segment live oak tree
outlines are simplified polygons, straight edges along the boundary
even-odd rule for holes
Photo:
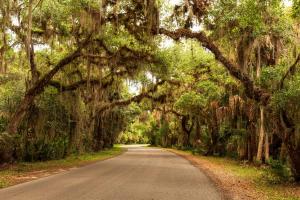
[[[280,14],[282,7],[282,1],[266,1],[262,2],[250,1],[243,1],[238,4],[236,1],[232,1],[224,3],[223,1],[188,1],[182,4],[183,9],[183,13],[178,12],[180,6],[175,9],[175,15],[184,16],[187,12],[189,17],[181,22],[184,27],[171,30],[161,27],[159,33],[170,37],[175,40],[183,38],[195,39],[200,42],[202,46],[206,48],[212,52],[217,60],[227,69],[229,73],[243,84],[244,88],[244,92],[247,97],[256,101],[263,106],[269,106],[273,97],[273,92],[257,84],[248,72],[251,67],[250,61],[253,54],[256,58],[256,65],[258,77],[259,77],[262,63],[267,66],[274,65],[278,63],[280,52],[280,48],[287,48],[291,46],[279,47],[278,41],[283,37],[276,32],[272,33],[277,27],[269,27],[273,22],[280,27],[280,16],[275,14]],[[284,133],[280,134],[283,143],[287,148],[288,153],[291,160],[292,169],[296,180],[299,180],[300,169],[299,164],[300,159],[299,154],[300,147],[293,142],[296,134],[296,125],[293,118],[289,117],[285,109],[278,112],[277,120],[279,118],[278,125]],[[241,35],[236,43],[233,39],[234,35],[229,36],[231,41],[228,44],[236,48],[229,52],[234,55],[224,53],[224,46],[219,44],[218,40],[221,39],[228,29],[231,34],[234,31]],[[230,12],[237,16],[228,16],[229,21],[223,23],[219,29],[219,23],[223,20],[214,15],[219,5],[222,10],[222,17],[226,20],[224,16],[224,8],[226,10],[226,6],[230,6],[229,9],[237,8],[236,12]],[[259,45],[265,44],[263,40],[272,44],[271,55],[266,54],[269,49],[264,49],[264,46],[258,46],[257,52],[253,51],[256,39]],[[206,30],[195,32],[191,30],[193,23],[206,25]],[[290,68],[294,68],[298,65],[299,57],[296,57],[295,62]],[[257,12],[258,8],[268,12]],[[263,109],[262,114],[261,125],[263,122]],[[261,155],[258,153],[258,159],[261,159]],[[207,31],[211,32],[210,36],[207,35]],[[261,130],[261,137],[263,137],[263,130]],[[277,87],[277,91],[283,89]],[[211,8],[212,15],[209,13]],[[259,147],[259,153],[262,147]],[[268,160],[268,152],[266,156]],[[271,7],[275,5],[275,8]]]
[[[68,141],[71,146],[76,135],[86,127],[89,132],[86,137],[94,142],[90,135],[94,135],[95,150],[101,149],[107,145],[112,146],[114,135],[123,128],[123,120],[114,107],[129,104],[134,101],[139,102],[145,98],[160,99],[152,96],[158,86],[164,84],[165,79],[154,85],[150,84],[149,90],[127,100],[121,100],[124,80],[133,79],[141,73],[153,69],[153,64],[157,67],[156,71],[164,64],[152,52],[156,50],[153,41],[147,43],[141,40],[144,33],[148,31],[150,21],[146,19],[154,18],[151,13],[146,14],[146,9],[155,9],[153,2],[148,4],[142,4],[138,2],[122,3],[111,1],[75,1],[4,1],[2,5],[1,19],[6,21],[1,24],[3,37],[9,32],[11,36],[11,43],[17,46],[13,49],[20,62],[30,69],[30,74],[26,78],[26,84],[24,95],[13,112],[9,113],[10,117],[6,127],[6,132],[1,135],[1,163],[11,158],[14,153],[14,144],[15,136],[23,122],[28,121],[35,112],[39,113],[37,103],[41,101],[40,96],[51,87],[57,88],[57,96],[67,96],[68,101],[73,102],[75,107],[66,106],[70,115],[68,124],[70,133]],[[102,132],[109,127],[114,128],[116,125],[106,124],[113,119],[117,119],[118,129],[111,132]],[[42,125],[31,121],[25,126],[32,127],[33,134],[37,134],[37,127]],[[80,104],[84,104],[89,114],[82,116]],[[137,22],[140,26],[139,30],[134,30]],[[146,7],[140,10],[139,6]]]

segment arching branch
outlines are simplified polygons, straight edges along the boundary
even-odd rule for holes
[[[265,105],[268,104],[271,96],[271,94],[263,89],[255,85],[252,79],[246,74],[241,70],[239,68],[237,65],[225,57],[221,51],[218,46],[215,45],[213,41],[209,38],[208,38],[204,32],[192,32],[191,30],[187,29],[179,29],[175,31],[170,31],[163,28],[159,28],[159,33],[170,37],[175,40],[178,40],[182,38],[189,38],[198,40],[202,45],[204,47],[211,51],[215,56],[216,60],[217,60],[222,63],[224,67],[228,70],[231,75],[242,82],[245,88],[246,95],[250,98],[260,102]]]
[[[165,98],[165,95],[161,95],[156,97],[150,94],[157,91],[159,86],[160,86],[167,82],[167,83],[179,86],[179,82],[174,80],[162,80],[157,83],[150,89],[149,90],[138,95],[132,97],[132,98],[125,100],[120,100],[109,103],[103,105],[97,109],[97,113],[100,113],[108,109],[111,109],[118,106],[121,107],[126,106],[132,103],[133,102],[140,103],[144,98],[148,98],[153,100],[155,101],[159,101],[163,98]]]
[[[37,96],[43,92],[45,88],[49,83],[58,71],[59,71],[79,57],[81,56],[81,52],[82,48],[86,46],[89,42],[89,37],[81,44],[80,44],[76,50],[62,59],[56,64],[52,70],[51,70],[40,79],[37,81],[35,83],[26,93],[24,97],[20,103],[16,111],[11,118],[9,123],[6,129],[8,133],[12,134],[16,133],[19,126],[19,125],[24,117],[26,112],[28,109],[32,104]]]
[[[53,87],[54,87],[61,92],[63,92],[72,91],[77,89],[85,85],[87,85],[88,81],[91,85],[100,85],[103,87],[101,88],[106,88],[110,85],[112,84],[113,80],[111,79],[110,81],[104,82],[103,82],[98,79],[94,79],[89,81],[88,80],[84,80],[78,81],[72,84],[68,85],[64,85],[57,81],[50,81],[49,85]]]
[[[293,75],[295,73],[296,69],[297,66],[300,61],[300,54],[299,54],[293,65],[292,64],[281,79],[279,87],[281,89],[283,89],[284,85],[284,82],[286,78],[288,78],[289,75]]]
[[[128,72],[127,70],[123,70],[125,71],[120,71],[113,73],[111,73],[106,76],[101,80],[97,79],[87,80],[86,79],[78,81],[69,85],[64,85],[57,81],[50,81],[48,85],[54,87],[61,92],[63,92],[72,91],[77,89],[88,84],[88,83],[91,85],[101,85],[101,88],[104,89],[113,84],[114,80],[113,76],[123,76],[129,73]]]

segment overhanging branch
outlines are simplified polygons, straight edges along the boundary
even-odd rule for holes
[[[114,73],[112,73],[104,77],[103,80],[98,79],[86,80],[85,79],[83,80],[78,81],[69,85],[64,85],[57,81],[50,81],[48,85],[54,87],[61,92],[73,91],[89,83],[91,85],[100,85],[102,89],[104,89],[113,84],[114,80],[113,76],[122,76],[128,73],[126,69],[125,71],[121,71]],[[107,80],[108,79],[110,80]]]
[[[299,54],[296,60],[293,65],[291,65],[282,78],[280,82],[279,88],[282,89],[283,89],[284,85],[284,82],[286,78],[290,75],[293,75],[295,72],[297,66],[300,61],[300,54]]]
[[[179,40],[181,38],[186,38],[197,39],[202,45],[204,47],[211,51],[215,56],[216,60],[217,60],[222,63],[227,70],[228,70],[231,75],[242,82],[245,88],[246,95],[250,98],[260,102],[265,105],[268,104],[271,96],[271,94],[263,89],[255,85],[252,79],[246,74],[239,69],[238,66],[224,56],[220,49],[218,48],[210,38],[208,38],[204,32],[192,32],[191,30],[187,29],[178,29],[175,31],[170,31],[163,28],[159,28],[159,33],[170,37],[175,40]]]
[[[179,82],[174,80],[162,80],[157,83],[150,89],[147,91],[133,97],[129,99],[125,100],[120,100],[105,104],[98,108],[97,111],[98,114],[106,110],[111,109],[118,106],[121,107],[126,106],[132,103],[133,102],[140,103],[144,98],[148,98],[154,100],[154,101],[158,101],[163,98],[165,97],[165,95],[161,95],[157,97],[155,97],[149,94],[156,92],[159,86],[160,86],[167,82],[167,83],[175,85],[179,85]]]

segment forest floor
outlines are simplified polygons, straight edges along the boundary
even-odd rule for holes
[[[300,185],[292,183],[288,183],[276,182],[276,178],[264,167],[257,167],[226,158],[214,157],[206,157],[198,155],[194,155],[189,151],[185,151],[170,149],[166,149],[185,158],[208,175],[213,181],[223,192],[225,196],[225,199],[236,200],[252,200],[256,199],[263,200],[300,200]]]
[[[23,162],[11,165],[5,166],[0,169],[0,188],[3,188],[22,183],[34,180],[40,178],[48,176],[62,172],[82,166],[84,166],[98,161],[108,159],[114,157],[123,153],[125,149],[118,146],[111,149],[105,150],[95,153],[86,153],[78,155],[72,155],[64,159],[58,160],[54,160],[39,162]]]

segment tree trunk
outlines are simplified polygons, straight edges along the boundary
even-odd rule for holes
[[[282,142],[280,149],[280,155],[279,156],[280,160],[285,162],[287,157],[287,151],[286,146],[284,142]]]
[[[0,49],[0,73],[1,73],[5,74],[7,70],[7,64],[5,58],[5,54],[7,50],[8,47],[6,34],[5,33],[4,28],[3,26],[2,41],[3,45],[2,46]]]
[[[262,106],[260,106],[260,124],[259,135],[259,139],[257,153],[256,160],[260,162],[262,161],[263,144],[264,137],[265,133],[264,128],[264,107]]]
[[[19,105],[16,112],[13,115],[10,120],[6,129],[7,132],[11,134],[13,134],[17,133],[17,130],[25,115],[28,110],[34,101],[35,97],[35,95],[26,94],[25,96]]]
[[[257,65],[256,73],[256,77],[259,78],[260,78],[261,74],[261,48],[259,44],[257,51],[257,62],[256,67]]]
[[[25,44],[30,68],[31,70],[31,80],[30,85],[33,85],[38,81],[39,75],[37,68],[36,69],[34,50],[34,45],[32,41],[32,12],[33,0],[29,0],[28,5],[28,25],[27,29],[26,44]]]
[[[103,139],[104,141],[103,124],[103,116],[99,115],[97,115],[95,120],[95,124],[93,140],[94,141],[93,148],[93,149],[95,152],[103,149],[104,145]]]
[[[283,143],[283,147],[285,147],[290,159],[291,167],[292,172],[295,179],[295,181],[300,182],[300,145],[297,144],[294,140],[296,132],[296,127],[294,122],[291,118],[290,119],[285,111],[286,110],[281,110],[280,115],[280,119],[281,125],[284,129],[284,133],[282,137]]]
[[[270,158],[269,153],[270,155],[269,150],[269,135],[266,131],[265,133],[265,162],[267,163],[268,162]]]
[[[195,135],[195,140],[194,147],[198,147],[200,145],[201,141],[201,126],[200,122],[198,118],[194,119],[196,120]]]
[[[51,80],[58,71],[78,57],[80,56],[80,51],[79,49],[62,59],[53,69],[42,78],[40,80],[35,83],[33,87],[27,91],[24,97],[18,107],[16,111],[11,118],[6,129],[7,133],[13,134],[17,133],[17,130],[25,115],[29,107],[33,104],[35,97],[42,93]]]
[[[247,137],[247,160],[251,162],[252,162],[252,157],[253,157],[251,145],[252,145],[251,140],[252,139],[250,134],[252,133],[249,134],[248,132],[249,135]]]
[[[208,155],[213,155],[217,152],[218,136],[218,129],[217,129],[214,127],[210,127],[211,142],[208,148],[208,150],[205,155],[210,156]]]
[[[192,146],[190,144],[190,138],[191,132],[193,128],[194,123],[192,122],[191,126],[189,127],[188,128],[189,116],[183,116],[181,121],[182,129],[184,134],[183,141],[183,146],[188,147]]]
[[[247,126],[248,141],[248,145],[247,154],[248,161],[252,162],[256,152],[256,145],[257,147],[256,140],[256,129],[255,122],[253,121],[248,121]]]
[[[72,151],[80,152],[80,148],[79,141],[80,141],[81,121],[79,110],[80,104],[80,97],[78,93],[70,93],[68,99],[70,100],[72,104],[70,115],[69,124],[70,128],[69,129],[69,141],[68,152],[69,154],[73,152]]]
[[[1,74],[5,73],[4,66],[4,54],[1,50],[0,48],[0,74]]]
[[[251,37],[251,33],[245,32],[240,40],[238,44],[237,50],[238,58],[238,63],[240,68],[243,73],[248,74],[248,65],[249,59],[251,52],[252,47],[253,45],[254,39],[255,38]]]
[[[300,182],[300,148],[298,147],[296,148],[288,148],[288,151],[291,162],[291,165],[293,176],[296,182]]]

